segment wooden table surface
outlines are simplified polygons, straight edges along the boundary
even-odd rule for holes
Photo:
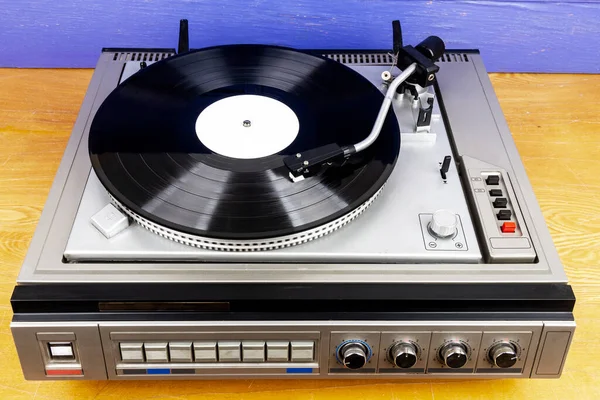
[[[600,206],[600,75],[554,75],[492,74],[492,80],[568,276],[577,296],[575,315],[578,326],[562,377],[557,380],[426,381],[420,382],[349,380],[284,380],[112,382],[24,382],[9,328],[12,316],[9,300],[14,284],[92,73],[91,70],[0,70],[0,399],[280,399],[507,399],[527,398],[544,399],[598,399],[600,395]]]

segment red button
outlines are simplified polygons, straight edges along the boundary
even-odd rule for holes
[[[81,369],[53,369],[49,370],[46,370],[46,375],[83,375],[83,373]]]
[[[509,222],[504,222],[502,226],[501,227],[501,231],[504,233],[515,233],[516,229],[516,223],[511,221],[507,221]]]

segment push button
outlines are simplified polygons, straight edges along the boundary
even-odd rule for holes
[[[72,360],[75,358],[74,355],[73,347],[71,342],[49,342],[48,346],[51,359],[56,360]]]
[[[274,362],[285,362],[289,361],[289,342],[277,341],[269,341],[266,343],[267,349],[267,361]]]
[[[505,210],[500,210],[497,215],[498,220],[510,220],[512,214],[511,210],[509,210],[503,209]]]
[[[507,198],[499,197],[500,198],[496,198],[493,202],[493,204],[495,208],[506,208],[507,204],[508,203]]]
[[[121,358],[123,362],[144,362],[143,343],[120,343]]]
[[[515,233],[516,229],[516,223],[512,221],[506,221],[508,222],[504,222],[501,227],[501,231],[504,233]]]
[[[503,195],[502,190],[500,189],[493,189],[489,190],[489,195],[492,197],[499,197]]]
[[[146,361],[150,363],[154,362],[165,363],[169,361],[168,356],[167,348],[168,344],[165,342],[161,342],[157,343],[145,343],[144,346]]]
[[[314,342],[310,341],[292,341],[291,344],[291,361],[298,362],[302,362],[313,361],[314,357]]]
[[[500,177],[499,175],[489,175],[486,179],[486,184],[489,185],[499,185]]]
[[[218,342],[218,349],[219,361],[228,362],[241,362],[241,342],[237,341],[230,341],[228,342]]]
[[[265,342],[259,341],[247,341],[249,342],[244,341],[242,344],[242,353],[244,362],[265,362]]]
[[[169,342],[169,346],[170,362],[192,362],[192,342]]]
[[[198,362],[217,362],[217,346],[216,342],[194,342],[193,345],[194,349],[195,361]]]

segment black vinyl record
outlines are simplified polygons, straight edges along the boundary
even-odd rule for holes
[[[89,148],[92,165],[101,182],[118,201],[144,218],[171,229],[198,236],[226,239],[261,239],[293,234],[325,224],[350,212],[372,197],[383,185],[393,170],[400,148],[400,136],[397,122],[390,110],[378,140],[367,149],[350,157],[342,166],[327,166],[314,175],[294,184],[283,162],[284,157],[332,143],[344,146],[358,143],[369,134],[383,100],[381,92],[360,74],[335,61],[286,48],[254,45],[233,45],[203,49],[172,57],[149,66],[128,78],[107,97],[96,113],[89,134]],[[196,127],[198,116],[212,104],[229,97],[240,95],[262,96],[282,102],[293,111],[299,123],[297,135],[291,144],[276,153],[257,158],[243,159],[214,153],[200,139]],[[253,119],[235,121],[241,110],[233,110],[224,120],[245,124]]]

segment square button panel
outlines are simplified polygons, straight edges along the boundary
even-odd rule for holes
[[[169,353],[171,362],[192,362],[192,342],[169,342]]]
[[[427,370],[430,373],[447,373],[452,372],[473,373],[477,363],[478,355],[482,334],[480,331],[440,331],[438,332],[433,332],[431,340],[431,348]],[[460,368],[451,368],[444,364],[440,356],[440,351],[446,346],[451,344],[457,344],[464,347],[467,350],[468,356],[466,363]]]
[[[481,344],[481,351],[477,365],[477,373],[484,373],[512,372],[517,373],[523,368],[529,352],[529,347],[532,336],[532,331],[511,332],[509,331],[487,331],[483,333]],[[507,344],[515,350],[516,358],[514,365],[509,368],[501,368],[494,364],[494,360],[490,359],[490,353],[494,348],[501,344]]]
[[[218,344],[218,357],[219,361],[228,362],[241,362],[241,341],[219,341]]]
[[[431,332],[409,331],[403,332],[382,332],[381,336],[379,372],[386,373],[397,373],[403,370],[394,365],[390,358],[389,352],[394,345],[398,343],[407,343],[413,345],[417,351],[417,360],[413,367],[409,368],[408,372],[412,372],[416,369],[423,369],[418,372],[424,372],[427,362],[429,352]]]
[[[51,360],[74,360],[75,358],[74,354],[73,345],[71,342],[48,342],[48,348]]]
[[[289,342],[283,341],[267,341],[266,345],[267,349],[267,361],[272,362],[285,362],[289,361]]]
[[[148,363],[153,363],[151,362],[165,363],[169,361],[167,348],[168,344],[167,342],[158,342],[156,343],[144,343],[145,356]]]
[[[121,360],[124,362],[134,362],[132,363],[144,362],[144,358],[143,343],[139,342],[125,342],[120,344]]]
[[[195,362],[217,362],[217,343],[214,341],[203,341],[201,342],[194,342],[193,345],[194,350]]]
[[[380,344],[381,332],[367,331],[345,332],[333,331],[330,336],[329,371],[333,373],[348,373],[349,371],[355,373],[375,373],[378,363],[378,355],[380,352]],[[368,346],[369,352],[368,356],[370,356],[364,366],[358,370],[350,370],[346,368],[339,362],[340,356],[338,353],[342,344],[349,341],[359,341],[363,342]]]
[[[265,341],[244,341],[242,344],[242,354],[244,362],[265,362]]]
[[[314,341],[292,341],[291,344],[291,358],[290,358],[292,362],[310,362],[314,360]]]

